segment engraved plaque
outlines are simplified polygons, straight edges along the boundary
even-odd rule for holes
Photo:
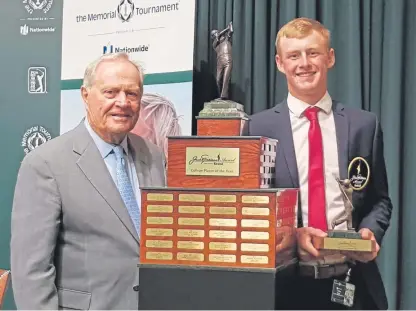
[[[204,247],[204,242],[192,241],[178,241],[177,244],[177,248],[180,249],[203,249]]]
[[[204,230],[185,229],[178,229],[177,234],[178,237],[204,237]]]
[[[232,231],[214,230],[210,230],[209,233],[209,237],[212,238],[216,238],[231,239],[235,239],[237,234],[236,235],[236,231]]]
[[[236,200],[236,195],[215,195],[211,194],[209,197],[209,201],[211,202],[220,203],[229,203],[227,202],[235,203],[237,199]]]
[[[267,244],[248,243],[242,243],[241,246],[241,250],[244,251],[261,252],[268,252],[269,250],[269,245]]]
[[[171,205],[148,205],[147,208],[147,212],[152,213],[172,213],[173,211],[173,206]]]
[[[211,218],[213,219],[209,219],[209,225],[212,226],[230,227],[236,227],[237,225],[237,220],[235,219],[219,219]]]
[[[177,259],[180,260],[197,261],[202,261],[204,260],[204,256],[203,254],[195,253],[177,253]]]
[[[242,203],[262,204],[268,204],[269,202],[269,197],[267,196],[257,196],[243,195],[242,198]]]
[[[204,214],[205,212],[205,207],[203,206],[179,206],[178,209],[179,213],[183,213],[198,214]]]
[[[146,228],[146,235],[149,236],[173,236],[173,230],[171,229],[153,228]]]
[[[242,219],[241,222],[241,226],[243,227],[262,228],[268,228],[269,226],[269,220],[248,219],[247,219]]]
[[[167,194],[161,193],[148,193],[147,196],[147,200],[150,201],[173,201],[173,194],[171,194],[165,193]]]
[[[204,218],[179,218],[178,220],[178,224],[181,225],[187,225],[202,226],[206,223],[205,222]]]
[[[268,240],[269,238],[269,233],[267,232],[248,231],[242,231],[241,234],[241,238],[244,239],[261,240]]]
[[[210,214],[225,215],[236,214],[236,207],[225,207],[215,206],[211,206],[209,210]]]
[[[173,217],[147,217],[146,221],[148,225],[149,224],[173,224]]]
[[[226,250],[233,251],[237,250],[237,245],[236,243],[220,242],[210,242],[209,245],[209,249],[212,250]]]
[[[161,260],[172,260],[173,256],[174,255],[170,252],[147,252],[146,255],[146,259]]]
[[[151,248],[172,248],[173,246],[173,242],[168,240],[147,240],[146,243],[146,247]]]
[[[196,202],[205,202],[205,195],[203,194],[179,194],[179,201]]]
[[[258,256],[246,255],[242,255],[241,258],[241,263],[261,264],[268,264],[269,261],[267,256]]]
[[[209,254],[209,261],[212,262],[220,262],[231,263],[235,263],[236,261],[236,255],[216,254]]]
[[[268,216],[270,213],[269,209],[266,207],[243,207],[242,210],[242,215],[246,215],[263,216]]]
[[[226,148],[204,147],[186,147],[186,175],[207,176],[239,176],[240,166],[240,148]]]

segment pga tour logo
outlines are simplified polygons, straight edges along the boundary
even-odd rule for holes
[[[47,71],[45,67],[30,67],[28,70],[28,92],[31,94],[43,94],[47,93],[47,88],[46,90],[47,82]]]

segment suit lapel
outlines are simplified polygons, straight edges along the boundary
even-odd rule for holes
[[[294,147],[292,130],[291,126],[288,106],[286,100],[284,102],[276,106],[275,110],[277,119],[276,124],[276,133],[275,137],[278,137],[279,143],[282,147],[287,164],[294,187],[299,187],[299,181],[295,150]]]
[[[338,154],[340,179],[344,179],[348,178],[348,174],[347,170],[348,166],[349,148],[349,124],[348,117],[342,104],[335,101],[333,101],[333,109],[336,132],[338,150]]]
[[[97,191],[100,194],[133,237],[139,242],[139,238],[126,208],[117,188],[112,179],[97,147],[83,124],[78,126],[79,133],[77,139],[74,143],[73,151],[80,155],[77,164],[81,170]]]

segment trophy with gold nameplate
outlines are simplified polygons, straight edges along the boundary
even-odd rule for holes
[[[220,97],[204,104],[204,107],[197,117],[197,136],[168,137],[167,187],[141,187],[141,211],[140,272],[139,309],[274,309],[276,305],[276,293],[277,275],[291,270],[297,262],[295,228],[296,224],[295,217],[298,201],[298,189],[274,189],[276,151],[279,147],[278,141],[265,137],[245,137],[241,135],[245,122],[250,122],[242,105],[227,98],[229,74],[231,61],[230,46],[228,39],[233,30],[231,22],[225,30],[212,32],[215,49],[221,56],[218,61],[218,73],[225,72],[224,76],[217,75]]]
[[[354,191],[362,191],[367,185],[370,178],[370,169],[369,165],[365,159],[361,157],[357,157],[352,160],[348,168],[348,179],[343,180],[337,179],[341,192],[343,196],[345,209],[341,213],[336,216],[332,222],[332,230],[329,230],[326,238],[314,237],[313,242],[314,246],[318,249],[347,251],[366,252],[374,251],[376,247],[376,241],[362,239],[361,234],[353,228],[352,215],[354,208],[352,201],[352,195]],[[347,224],[347,230],[334,230],[335,226],[345,223]]]

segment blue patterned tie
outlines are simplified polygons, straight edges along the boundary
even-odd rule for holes
[[[126,170],[125,160],[123,154],[123,150],[122,146],[117,146],[113,149],[116,156],[116,164],[117,162],[116,171],[117,186],[123,200],[135,227],[138,234],[140,237],[140,221],[141,219],[140,210],[137,203],[132,186],[132,185]]]

